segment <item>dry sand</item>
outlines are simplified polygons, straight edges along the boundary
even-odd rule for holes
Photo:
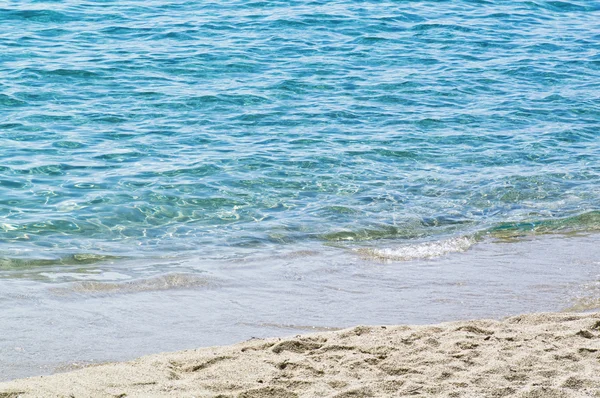
[[[230,346],[206,348],[147,356],[130,362],[100,365],[67,373],[0,383],[0,397],[267,397],[385,397],[408,396],[477,397],[600,397],[600,314],[577,314],[559,313],[514,316],[501,321],[485,320],[447,323],[430,326],[361,326],[345,330],[277,339],[257,339]]]

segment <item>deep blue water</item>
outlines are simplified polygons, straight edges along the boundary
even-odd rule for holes
[[[180,1],[28,1],[0,1],[0,267],[59,263],[85,263],[112,257],[150,257],[181,253],[228,256],[288,245],[357,245],[375,248],[391,244],[468,239],[561,231],[587,231],[600,229],[600,2],[596,1]]]

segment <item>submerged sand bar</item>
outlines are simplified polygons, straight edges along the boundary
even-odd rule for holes
[[[473,397],[600,397],[600,313],[573,314],[569,313],[545,313],[515,316],[500,321],[490,320],[463,321],[424,326],[360,326],[339,331],[303,335],[287,338],[255,339],[231,346],[213,347],[147,356],[128,362],[99,365],[67,373],[29,378],[0,384],[0,397],[286,397],[375,397],[408,396]]]

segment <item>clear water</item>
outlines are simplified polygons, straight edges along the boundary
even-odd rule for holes
[[[87,262],[108,257],[142,257],[194,251],[200,255],[249,247],[258,250],[275,245],[356,241],[378,246],[380,240],[425,240],[498,231],[528,231],[550,223],[549,229],[598,229],[600,219],[600,2],[510,1],[496,4],[483,1],[358,1],[268,2],[124,1],[78,2],[66,1],[3,1],[0,10],[0,213],[3,242],[0,251],[3,263],[18,266],[41,261]]]
[[[234,343],[254,337],[286,336],[358,325],[434,323],[462,319],[493,318],[530,312],[569,310],[583,311],[600,308],[600,234],[567,238],[559,235],[548,235],[507,243],[484,242],[467,251],[436,258],[409,261],[377,262],[332,248],[324,251],[283,251],[273,256],[258,256],[236,260],[199,261],[194,258],[156,263],[153,268],[170,269],[169,274],[131,280],[128,276],[132,268],[143,269],[152,266],[145,261],[131,260],[93,268],[84,272],[73,267],[43,270],[54,277],[54,283],[17,279],[0,281],[0,380],[63,371],[86,364],[131,359],[146,354]],[[59,282],[78,278],[77,282]]]
[[[312,1],[0,0],[0,343],[0,379],[43,372],[62,361],[122,359],[153,351],[223,343],[279,329],[271,325],[348,326],[354,322],[375,323],[420,322],[563,308],[584,284],[595,279],[600,213],[600,1]],[[530,292],[529,280],[548,277],[548,288]],[[498,239],[528,248],[516,255],[510,243],[491,244]],[[542,246],[531,246],[528,239],[541,239]],[[564,234],[592,234],[569,239]],[[319,304],[322,317],[311,315]]]

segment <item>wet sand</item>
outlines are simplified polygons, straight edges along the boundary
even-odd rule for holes
[[[17,380],[0,384],[0,397],[256,397],[376,397],[409,396],[471,397],[600,397],[600,313],[544,313],[509,317],[501,321],[491,320],[464,321],[422,326],[360,326],[339,331],[302,335],[286,338],[255,339],[234,345],[151,355],[128,362],[99,365],[67,373]]]
[[[145,355],[200,347],[229,345],[252,337],[267,338],[346,328],[357,325],[404,324],[420,325],[467,319],[495,319],[524,313],[561,311],[567,309],[582,312],[600,308],[600,281],[598,263],[600,256],[600,234],[583,236],[546,235],[510,242],[483,241],[467,251],[430,259],[388,262],[364,257],[356,252],[333,247],[314,252],[293,247],[280,252],[263,253],[234,261],[228,259],[209,262],[198,258],[166,259],[154,262],[132,260],[96,264],[92,267],[51,266],[32,269],[0,270],[0,382],[27,377],[51,374],[73,363],[83,364],[128,361]],[[380,248],[399,249],[381,244]]]

